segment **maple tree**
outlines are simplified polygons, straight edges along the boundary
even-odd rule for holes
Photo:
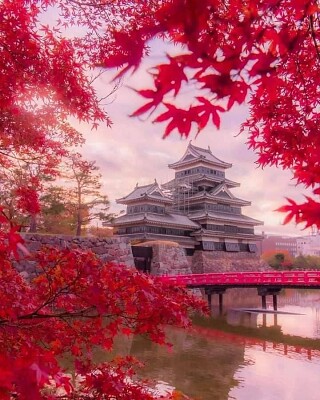
[[[111,122],[99,100],[95,87],[98,68],[119,68],[118,77],[141,67],[142,60],[149,55],[148,44],[155,38],[175,43],[180,54],[168,55],[166,62],[149,70],[155,87],[136,90],[147,102],[133,113],[133,117],[156,112],[155,123],[166,123],[164,137],[176,130],[185,138],[193,129],[198,133],[211,121],[218,129],[221,115],[239,104],[249,102],[250,116],[241,129],[248,132],[248,145],[256,151],[260,166],[273,165],[292,170],[297,181],[312,189],[314,196],[320,195],[319,75],[319,7],[316,0],[145,0],[133,3],[123,0],[90,2],[85,0],[2,0],[0,4],[0,164],[9,170],[18,160],[39,162],[45,173],[54,174],[67,148],[81,142],[82,138],[70,123],[70,118],[91,123],[93,128],[103,122],[110,126]],[[116,362],[112,364],[94,365],[89,355],[93,345],[109,348],[114,332],[147,332],[156,341],[163,341],[162,323],[177,323],[185,326],[187,308],[199,306],[183,293],[152,282],[135,272],[123,268],[103,265],[91,255],[76,251],[70,252],[49,251],[30,256],[39,267],[39,276],[32,282],[25,282],[14,268],[11,253],[17,254],[19,248],[27,252],[6,210],[1,208],[0,250],[1,256],[0,356],[1,360],[0,389],[1,397],[8,400],[13,396],[23,399],[90,398],[90,392],[95,398],[142,399],[152,397],[130,379],[132,360]],[[320,227],[320,204],[316,197],[308,197],[302,205],[291,200],[279,210],[288,213],[285,222],[292,220]],[[24,182],[17,190],[19,205],[27,215],[36,213],[34,195],[38,182]],[[63,372],[57,357],[69,351],[75,358],[74,368],[81,377],[75,386]],[[183,109],[178,105],[184,88],[191,83],[194,92],[189,108]],[[69,32],[73,27],[79,28],[81,33]],[[47,25],[44,21],[48,16],[52,17]],[[109,316],[106,325],[102,317]]]
[[[319,113],[318,100],[320,51],[319,44],[319,6],[316,0],[231,0],[226,3],[220,0],[153,0],[136,2],[134,8],[125,0],[90,2],[83,0],[6,0],[1,3],[2,38],[1,47],[2,94],[1,101],[2,149],[28,148],[29,137],[33,139],[29,147],[45,153],[64,151],[58,136],[75,140],[76,134],[66,121],[66,117],[72,116],[86,122],[91,121],[94,127],[101,121],[112,123],[101,106],[95,89],[93,76],[98,68],[121,68],[116,76],[123,76],[126,72],[138,69],[149,52],[149,43],[156,37],[180,46],[180,54],[168,55],[166,64],[156,65],[149,71],[154,83],[154,88],[136,90],[147,102],[131,114],[137,116],[159,110],[154,122],[167,122],[164,137],[176,129],[183,136],[188,136],[192,130],[201,131],[211,120],[218,129],[221,115],[239,104],[249,102],[250,116],[241,129],[248,131],[248,144],[258,155],[258,163],[262,166],[273,165],[292,170],[297,182],[311,188],[315,196],[319,196]],[[308,196],[303,204],[298,204],[293,200],[279,210],[287,213],[286,221],[306,222],[306,226],[319,225],[319,200]],[[184,109],[178,106],[182,88],[191,83],[194,95],[189,107]],[[47,25],[40,18],[54,12],[58,19]],[[71,27],[80,27],[80,34],[70,33]]]
[[[0,376],[0,395],[2,399],[81,399],[90,398],[113,399],[150,399],[155,397],[146,386],[133,379],[135,361],[131,359],[117,359],[107,363],[96,363],[92,356],[94,348],[110,349],[115,334],[145,334],[155,341],[164,342],[164,324],[188,325],[188,310],[202,308],[202,303],[179,290],[167,287],[121,265],[104,264],[91,254],[75,250],[43,250],[34,255],[29,253],[7,208],[0,207],[0,256],[1,260],[0,281]],[[54,27],[45,26],[40,20],[40,14],[59,4],[65,12],[69,2],[5,0],[0,3],[0,49],[1,53],[0,106],[0,165],[10,171],[17,161],[40,164],[43,173],[54,176],[63,157],[67,155],[67,147],[76,145],[82,141],[81,135],[67,122],[67,118],[74,117],[81,121],[90,122],[94,128],[99,121],[110,124],[110,120],[99,104],[90,74],[93,63],[85,38],[79,40],[66,38]],[[20,211],[28,215],[38,212],[37,192],[41,183],[25,176],[15,192]],[[19,250],[39,269],[38,277],[27,282],[14,267]],[[73,370],[66,371],[60,358],[69,354],[73,359]],[[75,382],[71,379],[70,374],[78,376]],[[73,25],[71,13],[68,19]]]
[[[304,203],[298,204],[292,199],[278,210],[287,213],[284,223],[294,219],[296,223],[305,223],[306,228],[313,225],[320,227],[320,203],[317,198],[320,193],[319,85],[320,43],[320,25],[319,6],[317,0],[231,0],[227,2],[216,0],[177,0],[152,3],[155,9],[138,22],[133,17],[121,28],[112,30],[111,36],[118,46],[114,54],[106,53],[105,59],[100,62],[107,67],[123,67],[119,74],[136,69],[148,51],[148,42],[155,37],[161,37],[182,47],[179,55],[167,56],[167,63],[156,65],[149,71],[155,87],[136,91],[147,101],[133,113],[132,117],[159,111],[153,122],[166,122],[164,138],[176,129],[182,137],[186,137],[194,130],[199,132],[211,121],[219,129],[221,114],[232,109],[235,105],[249,103],[250,115],[241,128],[248,133],[248,146],[256,152],[259,166],[273,165],[292,170],[297,182],[311,188],[315,197],[307,197]],[[189,107],[184,109],[178,106],[186,85],[191,85],[194,94]]]
[[[41,164],[34,161],[17,158],[10,163],[10,167],[0,165],[0,203],[3,207],[2,211],[12,223],[20,226],[22,230],[28,229],[32,232],[36,231],[36,215],[40,210],[38,194],[41,189],[46,178]]]
[[[5,253],[6,249],[1,249],[1,257],[5,263],[1,269],[0,292],[1,303],[0,312],[0,357],[1,361],[0,390],[1,398],[38,399],[85,399],[91,397],[105,399],[149,399],[154,398],[142,384],[128,379],[133,376],[134,361],[130,359],[116,359],[107,363],[95,363],[93,355],[94,348],[110,350],[115,336],[120,333],[127,335],[134,334],[142,334],[159,343],[165,343],[164,324],[186,326],[189,322],[187,315],[190,308],[201,310],[201,301],[186,294],[183,289],[164,286],[128,267],[112,264],[104,264],[91,253],[78,250],[65,250],[47,249],[33,255],[31,259],[37,266],[39,273],[30,284],[24,280],[10,264],[10,259]],[[60,359],[67,356],[71,359],[72,369],[67,373]]]

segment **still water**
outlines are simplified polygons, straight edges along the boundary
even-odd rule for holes
[[[223,315],[219,315],[218,307],[214,305],[212,309],[212,317],[208,319],[195,318],[194,327],[188,331],[174,329],[168,330],[168,336],[173,346],[172,350],[157,346],[141,338],[134,338],[126,344],[128,352],[146,363],[147,367],[141,371],[141,375],[158,381],[164,381],[194,399],[205,400],[320,400],[320,290],[285,290],[278,298],[278,314],[246,311],[250,308],[262,307],[256,289],[231,289],[224,297]],[[267,305],[272,310],[272,303]]]

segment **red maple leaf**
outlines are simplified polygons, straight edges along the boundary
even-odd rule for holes
[[[168,124],[165,130],[163,137],[167,137],[174,129],[177,129],[181,136],[188,137],[191,129],[192,122],[198,122],[198,114],[194,108],[189,108],[189,110],[183,110],[172,105],[167,103],[163,104],[167,107],[167,111],[159,115],[153,122],[162,122],[168,120],[172,120]]]

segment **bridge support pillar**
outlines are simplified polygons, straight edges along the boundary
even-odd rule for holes
[[[219,313],[221,316],[223,309],[223,293],[219,293]]]
[[[219,302],[219,314],[222,315],[223,309],[223,294],[225,293],[226,289],[225,287],[217,286],[207,286],[205,289],[205,294],[207,295],[208,301],[208,306],[211,311],[212,303],[212,295],[214,294],[218,294]]]
[[[266,303],[266,295],[261,295],[262,304],[262,308],[265,309],[267,308]]]
[[[268,295],[272,295],[273,297],[273,309],[276,311],[278,307],[277,302],[277,295],[280,293],[281,289],[282,288],[274,287],[258,287],[258,295],[261,296],[262,304],[262,308],[265,309],[267,308],[266,301],[267,294]]]
[[[212,294],[210,293],[207,294],[208,298],[208,306],[210,310],[212,306]]]
[[[277,295],[275,294],[273,294],[273,309],[276,311],[278,307],[277,306]]]

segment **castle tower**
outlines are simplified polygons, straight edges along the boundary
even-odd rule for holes
[[[240,184],[226,178],[226,170],[232,167],[232,164],[223,161],[214,156],[209,148],[205,149],[195,146],[190,142],[182,158],[168,167],[175,171],[175,178],[161,186],[156,181],[149,185],[141,186],[137,185],[131,193],[116,201],[127,206],[126,214],[115,218],[113,225],[117,235],[124,235],[132,239],[143,241],[150,240],[162,240],[175,241],[188,250],[187,254],[191,254],[195,250],[201,250],[206,252],[251,253],[256,253],[257,249],[256,242],[263,238],[254,234],[254,226],[262,224],[262,222],[242,214],[242,207],[249,206],[250,202],[236,197],[231,191]]]
[[[115,218],[113,223],[115,234],[119,235],[126,236],[133,240],[145,241],[152,240],[163,240],[176,242],[186,249],[193,249],[196,243],[194,238],[191,237],[191,233],[201,227],[197,223],[191,220],[185,215],[169,211],[173,203],[170,192],[163,190],[156,180],[153,184],[141,186],[137,185],[131,193],[124,197],[117,200],[117,203],[123,204],[127,206],[126,214]]]
[[[182,212],[191,220],[200,225],[200,229],[193,231],[191,235],[200,243],[196,248],[210,251],[244,252],[257,252],[256,241],[262,238],[254,234],[254,226],[264,223],[242,214],[242,207],[250,205],[251,202],[235,197],[230,190],[241,185],[226,178],[226,170],[232,167],[232,164],[224,162],[213,155],[210,149],[203,149],[195,146],[190,142],[184,154],[180,160],[168,166],[175,171],[175,178],[164,186],[172,191],[173,204],[172,209]]]

